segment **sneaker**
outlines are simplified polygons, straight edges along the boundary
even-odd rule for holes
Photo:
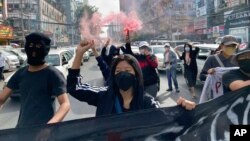
[[[168,90],[165,90],[169,92],[173,90],[171,89],[167,89]]]
[[[177,88],[176,93],[179,93],[181,91],[178,89]]]

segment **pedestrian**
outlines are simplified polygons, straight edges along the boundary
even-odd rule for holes
[[[199,48],[194,46],[189,43],[186,43],[184,46],[184,53],[183,51],[182,56],[180,56],[176,47],[176,52],[180,59],[183,60],[184,60],[184,77],[186,78],[188,85],[190,91],[193,98],[196,98],[195,90],[194,86],[195,88],[196,83],[198,70],[197,63],[196,59],[199,52]]]
[[[139,50],[140,54],[136,54],[132,52],[130,40],[128,35],[127,34],[125,47],[126,51],[123,53],[129,54],[133,56],[138,60],[140,67],[142,71],[143,76],[143,80],[146,93],[154,97],[156,97],[158,92],[160,88],[160,79],[157,72],[158,62],[157,58],[153,53],[152,55],[151,49],[146,41],[141,41],[139,44]]]
[[[50,49],[50,44],[51,40],[45,35],[41,33],[32,33],[25,37],[26,41],[25,46],[25,51],[27,55],[27,62],[29,65],[19,69],[10,79],[7,85],[3,90],[0,95],[0,108],[11,94],[13,90],[20,89],[20,99],[21,105],[19,117],[17,127],[28,127],[36,125],[54,123],[62,121],[65,116],[69,110],[70,106],[69,100],[66,91],[66,81],[62,73],[57,70],[54,66],[51,66],[45,63],[45,57],[47,56]],[[53,97],[56,97],[60,106],[54,114],[53,103]]]
[[[0,52],[0,80],[3,80],[4,82],[5,79],[3,74],[6,60],[5,56],[3,55],[1,51]]]
[[[166,68],[166,73],[168,81],[168,87],[167,91],[170,92],[173,90],[172,87],[172,81],[174,82],[175,90],[176,88],[176,93],[179,93],[180,91],[178,85],[176,73],[177,61],[177,57],[175,53],[171,50],[170,51],[170,46],[169,44],[165,44],[164,46],[165,50],[164,55],[163,53],[164,57],[164,60],[163,58],[164,62],[163,67]]]
[[[216,51],[220,53],[218,54],[210,55],[206,60],[200,74],[200,79],[201,81],[205,81],[208,74],[212,74],[216,71],[215,70],[214,68],[219,67],[236,67],[236,65],[231,62],[233,55],[235,52],[238,45],[237,39],[233,36],[231,35],[227,35],[222,38],[221,43],[218,48],[221,49]]]
[[[250,86],[250,44],[248,44],[248,47],[239,48],[236,55],[233,56],[232,62],[236,65],[238,65],[240,69],[236,70],[232,70],[224,74],[222,78],[224,86],[226,92],[231,91],[235,91],[244,87]]]
[[[67,81],[67,89],[70,95],[81,101],[85,101],[90,105],[97,106],[96,115],[97,116],[115,114],[139,110],[159,107],[158,103],[154,101],[153,97],[144,94],[143,83],[143,78],[141,70],[138,61],[132,56],[127,54],[121,55],[114,59],[112,64],[111,69],[110,79],[111,81],[107,87],[93,87],[86,83],[86,84],[82,83],[82,78],[80,75],[80,67],[83,54],[91,47],[94,46],[94,41],[85,41],[78,44],[76,55],[72,66],[69,70]],[[193,109],[196,104],[186,100],[180,99],[178,104],[183,106],[187,109]]]

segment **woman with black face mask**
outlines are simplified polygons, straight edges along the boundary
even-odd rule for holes
[[[111,67],[110,82],[107,87],[93,87],[87,84],[82,84],[81,82],[80,69],[82,57],[83,55],[89,48],[94,46],[94,41],[83,41],[77,48],[76,55],[71,69],[69,69],[69,73],[67,79],[67,87],[68,93],[77,99],[81,101],[85,101],[89,104],[97,107],[96,116],[104,115],[121,113],[130,111],[134,111],[142,109],[155,108],[159,107],[152,97],[144,94],[143,83],[143,78],[141,70],[137,61],[133,56],[129,55],[120,55],[116,58],[114,60]],[[195,107],[195,103],[193,103],[182,98],[177,103],[188,109],[192,109]]]
[[[235,91],[244,87],[250,86],[250,45],[249,43],[248,47],[242,47],[238,49],[237,54],[233,57],[232,62],[236,65],[238,65],[240,69],[238,70],[233,70],[224,74],[222,79],[224,84],[225,88],[224,92],[231,91]]]

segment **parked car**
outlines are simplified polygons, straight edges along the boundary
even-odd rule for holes
[[[218,44],[195,44],[194,46],[201,48],[200,49],[198,56],[198,58],[202,58],[206,59],[210,54],[211,56],[212,51],[216,50],[219,46]]]
[[[19,60],[21,66],[27,58],[27,55],[21,51],[21,48],[14,48],[12,49],[6,49],[6,51],[11,53],[17,56]]]
[[[90,56],[90,54],[88,50],[86,53],[85,51],[82,62],[85,62],[89,60]],[[73,54],[73,57],[75,55],[76,47],[71,47],[66,49],[69,51],[70,51],[71,54]]]
[[[18,57],[15,55],[8,52],[3,49],[0,49],[0,52],[2,52],[2,54],[6,59],[4,70],[5,71],[12,71],[17,68],[20,67],[20,63]]]
[[[66,78],[68,74],[68,70],[67,69],[71,67],[73,62],[73,57],[71,53],[68,50],[64,49],[51,49],[49,53],[46,57],[45,59],[48,64],[54,66],[63,74],[65,78]],[[11,95],[12,100],[13,99],[21,97],[20,96],[20,94],[19,90],[14,90]],[[4,82],[6,86],[11,77],[13,76],[14,72],[6,78]],[[26,62],[20,67],[24,67],[27,66],[27,62]]]
[[[164,57],[164,54],[165,50],[164,45],[157,45],[153,46],[150,46],[152,50],[152,53],[157,57],[158,61],[158,70],[165,70],[167,69],[163,67],[164,59],[163,61]],[[176,53],[175,54],[177,58],[177,71],[182,73],[183,69],[183,65],[182,61],[181,61]],[[170,50],[174,52],[175,52],[173,48],[171,46]]]
[[[137,46],[131,46],[131,49],[133,53],[137,54],[141,53],[139,51],[139,47]]]

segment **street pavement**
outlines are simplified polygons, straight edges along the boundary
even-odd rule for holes
[[[158,93],[156,100],[158,100],[161,105],[161,107],[166,107],[175,106],[176,104],[176,100],[181,96],[187,99],[195,102],[198,103],[200,94],[202,89],[202,85],[198,85],[196,88],[196,93],[198,97],[195,99],[192,98],[184,79],[182,74],[178,74],[177,76],[178,84],[179,82],[180,93],[175,93],[175,91],[171,92],[171,93],[166,91],[167,87],[168,89],[167,83],[167,79],[165,73],[166,72],[160,72],[160,85],[161,87],[159,92]],[[18,100],[12,100],[9,98],[6,102],[4,106],[0,111],[0,129],[14,128],[17,122],[20,108],[20,101]],[[96,108],[93,106],[91,106],[84,102],[81,102],[77,100],[69,95],[69,97],[71,105],[71,109],[70,111],[65,118],[64,121],[90,117],[94,117]],[[94,57],[91,57],[89,61],[83,64],[81,68],[81,73],[84,79],[84,82],[87,82],[92,85],[98,86],[102,86],[103,82],[102,75],[97,65],[97,63]],[[8,73],[4,73],[5,77],[9,75],[14,72],[6,72]],[[0,82],[0,89],[2,89],[4,84],[3,82]],[[56,101],[56,107],[58,107],[58,103]]]

